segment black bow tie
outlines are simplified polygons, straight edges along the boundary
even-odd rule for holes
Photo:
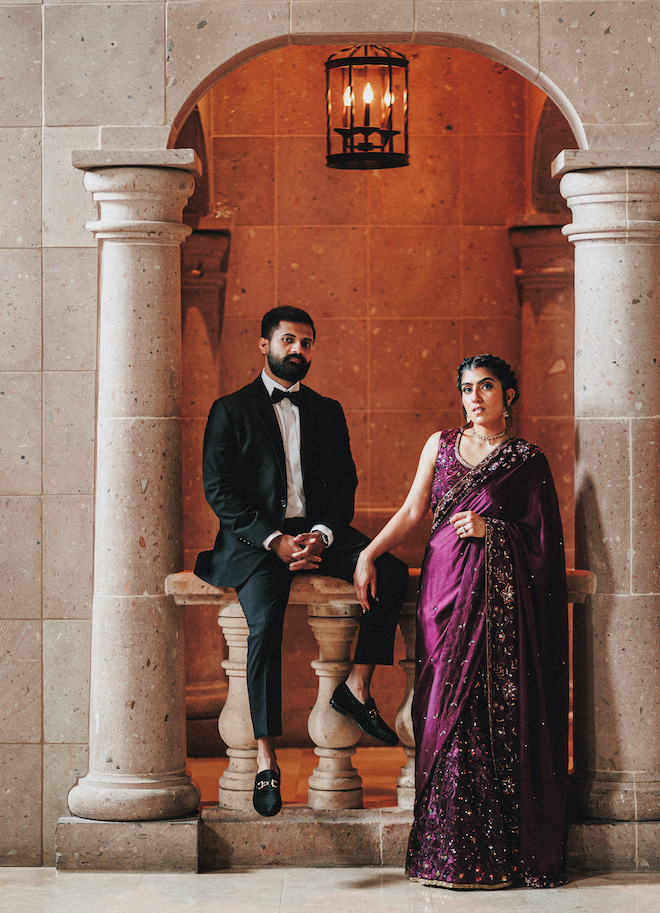
[[[271,394],[271,401],[274,405],[287,397],[293,405],[300,406],[303,398],[303,394],[302,391],[290,392],[274,388]]]

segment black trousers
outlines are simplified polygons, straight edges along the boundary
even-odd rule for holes
[[[274,553],[268,551],[262,563],[244,584],[235,588],[249,627],[247,667],[247,682],[251,715],[255,738],[276,737],[282,734],[281,710],[282,706],[281,665],[282,630],[293,574]],[[387,553],[376,560],[378,600],[372,603],[371,612],[361,615],[359,632],[354,657],[354,663],[391,665],[397,622],[408,584],[408,568],[402,561]],[[318,573],[352,582],[358,555],[370,540],[352,527],[346,535],[337,539],[324,551]],[[288,520],[284,531],[294,535],[310,527]]]

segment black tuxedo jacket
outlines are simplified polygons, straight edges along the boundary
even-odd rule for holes
[[[197,576],[216,586],[240,586],[269,554],[263,547],[264,539],[282,527],[285,518],[287,489],[284,448],[276,415],[260,376],[236,392],[218,399],[211,408],[204,438],[203,475],[206,498],[220,521],[220,527],[213,550],[199,554],[195,570]],[[302,387],[303,397],[300,407],[301,453],[307,529],[318,523],[332,529],[336,541],[348,533],[353,515],[357,476],[350,449],[349,436],[343,409],[337,401],[324,397],[307,387]]]

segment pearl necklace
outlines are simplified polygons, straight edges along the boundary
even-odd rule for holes
[[[488,443],[494,440],[504,436],[509,432],[505,429],[496,434],[488,436],[484,436],[477,433],[473,427],[472,432],[473,437],[479,439]]]

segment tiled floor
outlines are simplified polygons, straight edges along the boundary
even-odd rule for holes
[[[564,887],[547,891],[516,889],[494,892],[457,893],[410,883],[400,869],[254,869],[202,875],[156,875],[85,873],[57,873],[52,869],[0,868],[0,909],[9,913],[406,913],[656,913],[660,908],[660,876],[618,875],[583,878]]]
[[[0,868],[0,912],[5,913],[658,913],[660,909],[660,875],[616,875],[581,877],[562,888],[551,890],[514,889],[495,892],[455,892],[411,883],[401,869],[345,868],[270,868],[233,870],[210,874],[157,875],[57,872],[51,868]],[[401,749],[364,749],[358,749],[354,762],[364,780],[366,807],[394,806],[396,775],[404,759]],[[307,779],[316,763],[312,749],[292,749],[279,753],[285,803],[306,804]],[[217,803],[217,782],[226,760],[202,759],[189,762],[193,779],[200,785],[204,804]]]

